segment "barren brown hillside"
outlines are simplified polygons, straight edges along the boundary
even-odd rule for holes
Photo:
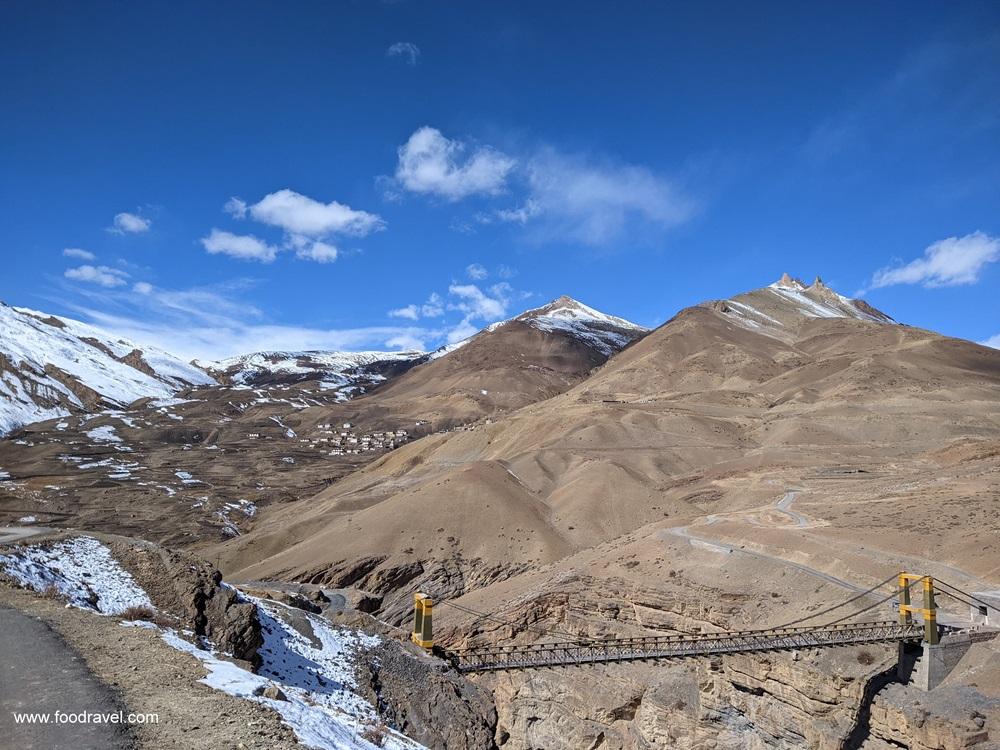
[[[851,614],[850,608],[824,614],[827,608],[905,570],[937,576],[970,592],[1000,589],[1000,482],[1000,352],[903,325],[822,287],[785,279],[769,288],[685,310],[566,392],[469,431],[428,436],[390,454],[309,499],[265,514],[253,532],[220,548],[232,576],[354,586],[372,593],[388,621],[406,622],[413,591],[435,596],[438,639],[447,647],[760,628],[803,620],[813,625]],[[512,748],[797,747],[950,747],[1000,731],[1000,648],[993,642],[972,648],[943,687],[929,697],[908,684],[868,694],[896,654],[887,648],[487,674],[476,679],[494,693],[499,715],[498,735]],[[892,619],[890,604],[870,594],[854,605],[864,619]],[[944,622],[968,623],[968,605],[941,595],[938,601]],[[871,713],[862,725],[858,706]]]
[[[456,596],[469,590],[476,575],[560,560],[568,549],[582,550],[617,539],[651,523],[674,525],[710,513],[729,513],[759,506],[783,492],[781,477],[831,471],[899,471],[926,464],[925,454],[955,441],[1000,439],[1000,353],[910,327],[866,319],[812,316],[772,290],[760,290],[724,303],[687,309],[571,390],[469,432],[430,436],[398,450],[306,501],[264,517],[253,533],[228,545],[222,552],[243,575],[335,582],[346,577],[404,600],[413,587],[433,583],[437,592]],[[744,317],[727,311],[734,303],[752,306],[758,298],[775,298],[768,314],[775,330],[746,326]],[[482,522],[471,528],[464,520],[477,514]]]

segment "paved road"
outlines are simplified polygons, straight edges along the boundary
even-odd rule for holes
[[[776,509],[792,519],[798,528],[805,528],[809,526],[810,522],[809,518],[791,509],[794,502],[800,491],[787,491],[781,500],[776,503]]]
[[[0,747],[22,750],[124,750],[135,747],[128,731],[119,724],[17,724],[12,712],[53,713],[57,711],[75,714],[86,711],[106,714],[118,711],[119,707],[111,690],[96,679],[88,670],[81,658],[44,622],[15,610],[0,607]]]

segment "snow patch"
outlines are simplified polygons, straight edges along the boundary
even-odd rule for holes
[[[203,663],[210,673],[201,682],[227,694],[266,705],[280,714],[303,745],[322,750],[377,750],[377,746],[362,737],[367,728],[382,725],[374,707],[355,692],[354,662],[360,649],[377,645],[379,638],[352,631],[334,628],[327,621],[305,612],[312,638],[308,638],[287,624],[281,616],[283,605],[252,599],[257,606],[264,642],[259,652],[263,662],[256,675],[218,657],[214,652],[201,649],[171,632],[164,632],[162,637],[170,645],[193,656]],[[393,730],[387,730],[381,747],[388,750],[420,750],[423,746]],[[285,701],[268,699],[262,695],[269,686],[278,687],[289,700]]]
[[[87,437],[96,442],[111,443],[121,443],[122,439],[117,435],[114,427],[110,425],[106,425],[101,427],[93,428],[85,433]]]
[[[6,573],[24,586],[40,592],[54,588],[74,606],[85,609],[94,609],[105,615],[119,614],[131,607],[153,607],[150,599],[127,571],[122,568],[105,545],[91,537],[81,536],[47,545],[36,545],[20,548],[9,555],[0,555],[0,565]]]

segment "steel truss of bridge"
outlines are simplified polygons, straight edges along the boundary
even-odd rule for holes
[[[924,626],[885,621],[730,632],[714,634],[640,637],[573,641],[554,643],[474,648],[447,652],[460,672],[477,672],[511,670],[552,666],[602,663],[803,649],[876,643],[920,641],[924,635]]]

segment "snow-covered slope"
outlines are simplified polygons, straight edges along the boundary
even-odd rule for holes
[[[134,343],[78,321],[0,303],[0,435],[26,423],[63,416],[75,412],[122,406],[142,397],[165,398],[190,385],[211,384],[215,382],[207,373],[159,349]]]
[[[892,318],[862,300],[849,298],[838,293],[829,287],[818,277],[809,286],[785,273],[778,281],[766,287],[728,299],[705,304],[725,314],[735,323],[745,328],[781,337],[789,329],[811,318],[845,318],[884,324],[896,323]]]
[[[572,298],[564,295],[544,306],[527,311],[510,320],[521,322],[545,332],[560,332],[576,338],[607,357],[619,351],[636,339],[647,333],[647,329],[625,319],[603,313]],[[494,331],[512,321],[502,321],[488,326],[487,331]]]
[[[197,363],[221,380],[236,385],[253,385],[273,383],[289,383],[307,380],[318,380],[322,388],[348,388],[352,386],[367,387],[383,380],[389,375],[406,369],[426,357],[425,353],[411,350],[396,352],[365,351],[361,352],[320,351],[276,352],[257,352],[212,362]]]
[[[646,333],[647,329],[625,319],[603,313],[567,296],[562,296],[547,305],[527,311],[515,319],[526,323],[540,330],[550,332],[560,331],[576,337],[608,357],[612,355]]]

